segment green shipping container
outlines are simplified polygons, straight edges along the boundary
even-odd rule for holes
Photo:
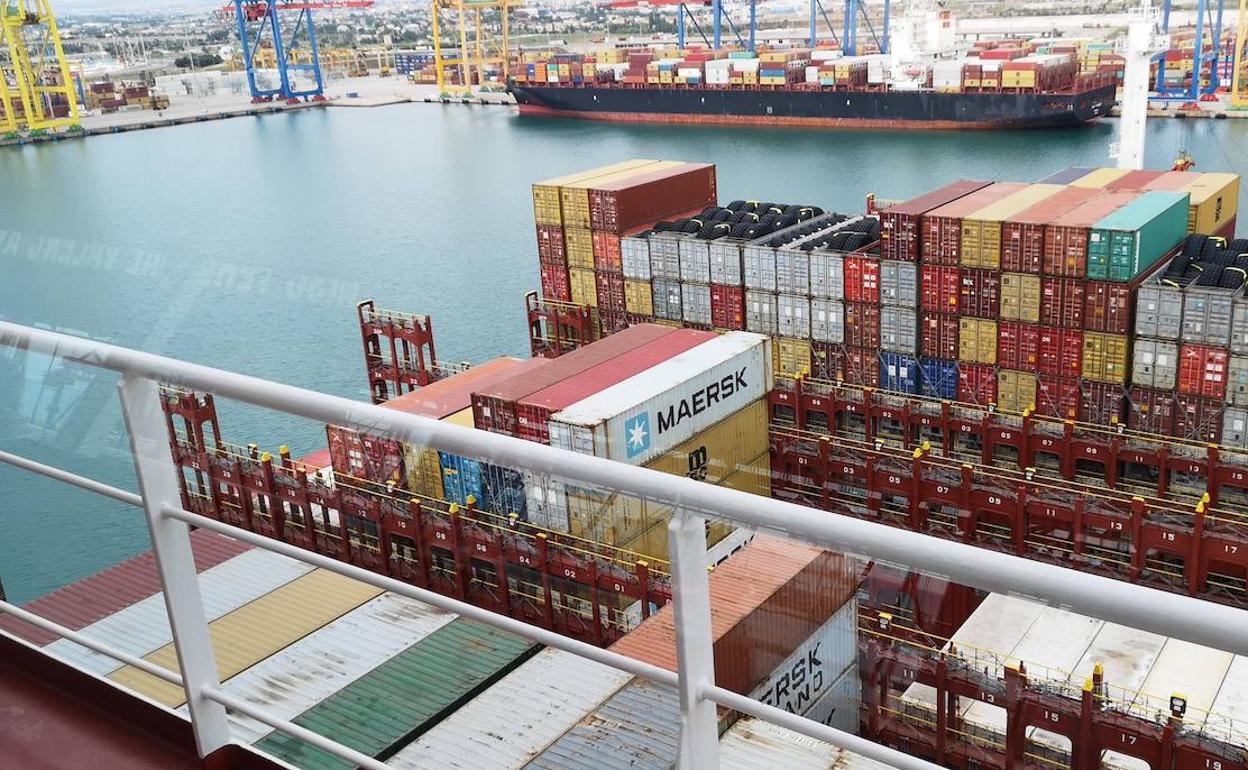
[[[540,645],[484,624],[460,618],[452,621],[293,720],[296,724],[360,752],[383,761],[538,652]],[[353,765],[295,738],[276,731],[257,743],[257,748],[305,770],[351,770]]]
[[[1187,234],[1189,198],[1186,192],[1148,191],[1101,220],[1089,231],[1087,279],[1128,283],[1149,268],[1181,242]]]

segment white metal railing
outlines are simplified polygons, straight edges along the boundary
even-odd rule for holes
[[[188,525],[204,528],[678,689],[681,715],[678,766],[683,770],[712,770],[718,767],[716,703],[904,770],[938,770],[936,765],[714,686],[705,525],[706,517],[911,568],[984,589],[1029,597],[1091,616],[1241,654],[1248,654],[1248,612],[1068,569],[660,473],[238,374],[1,321],[0,344],[117,372],[121,377],[119,389],[140,489],[138,495],[0,450],[0,461],[145,509],[181,674],[150,671],[151,665],[1,601],[0,610],[183,687],[201,757],[231,742],[226,709],[242,713],[357,765],[378,770],[386,765],[232,697],[221,690],[190,545]],[[677,512],[668,528],[677,637],[678,672],[672,672],[270,538],[183,510],[157,385],[169,383],[322,422],[336,424],[514,468],[522,468],[671,503]]]

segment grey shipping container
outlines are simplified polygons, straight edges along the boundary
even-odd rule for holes
[[[844,307],[842,301],[816,298],[811,301],[811,316],[812,340],[836,344],[844,344]]]
[[[776,275],[776,248],[760,245],[746,245],[743,249],[744,284],[747,289],[775,292],[777,288]]]
[[[1238,292],[1232,290],[1213,287],[1188,286],[1183,293],[1183,308],[1181,338],[1184,342],[1225,347],[1230,343],[1234,297]]]
[[[626,279],[639,280],[650,280],[652,276],[651,267],[650,242],[647,238],[630,237],[621,239],[621,251],[622,271]]]
[[[810,256],[810,272],[811,296],[834,300],[844,300],[843,254],[825,251],[811,251]]]
[[[711,327],[711,303],[710,286],[706,284],[683,283],[681,300],[683,320],[687,323]]]
[[[742,261],[742,248],[746,241],[739,239],[721,238],[710,241],[709,250],[710,272],[710,279],[712,283],[736,286],[743,286]]]
[[[1248,357],[1236,355],[1232,355],[1229,360],[1226,402],[1235,406],[1248,407]]]
[[[1131,381],[1134,385],[1157,389],[1170,390],[1175,388],[1177,383],[1178,355],[1178,343],[1174,341],[1145,338],[1137,338],[1134,347]]]
[[[808,252],[787,248],[783,248],[776,251],[777,290],[783,294],[806,296],[810,295],[810,261]]]
[[[778,335],[777,316],[777,295],[771,292],[747,290],[745,294],[746,327],[748,331],[773,336]]]
[[[1154,281],[1142,286],[1138,290],[1136,306],[1135,332],[1138,337],[1173,340],[1179,339],[1182,323],[1182,311],[1183,301],[1181,288]]]
[[[801,339],[809,339],[811,335],[810,310],[810,302],[806,297],[792,294],[779,294],[777,301],[777,328],[779,336]]]
[[[680,277],[682,281],[706,284],[710,282],[709,241],[695,238],[685,238],[678,241]]]
[[[1232,307],[1230,350],[1233,354],[1239,354],[1248,355],[1248,297],[1239,294],[1234,301]]]
[[[917,312],[914,308],[891,306],[883,306],[880,310],[880,331],[881,349],[913,356],[918,356]]]
[[[881,260],[880,265],[880,302],[884,305],[894,305],[915,309],[918,305],[918,264],[914,262],[906,262],[894,260]]]
[[[675,280],[660,278],[655,278],[652,283],[653,310],[656,318],[675,321],[683,321],[681,303],[681,284]]]
[[[692,236],[680,234],[664,233],[655,235],[650,238],[650,250],[651,270],[653,278],[662,278],[678,280],[680,276],[679,241]]]
[[[1235,407],[1227,407],[1223,413],[1221,445],[1241,449],[1248,449],[1248,410]]]

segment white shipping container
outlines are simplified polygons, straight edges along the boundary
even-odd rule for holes
[[[710,267],[709,273],[711,283],[721,284],[733,286],[743,286],[741,243],[739,239],[722,238],[710,241],[709,253]]]
[[[650,241],[646,238],[629,237],[621,239],[621,251],[622,271],[626,279],[650,281],[652,276],[651,267]]]
[[[1248,410],[1236,407],[1226,407],[1223,414],[1223,428],[1221,443],[1226,446],[1244,449],[1248,449]]]
[[[722,736],[719,746],[720,766],[725,770],[890,770],[889,766],[761,720],[749,718],[739,721]]]
[[[1173,340],[1179,339],[1182,326],[1182,312],[1183,304],[1182,289],[1153,282],[1140,287],[1137,292],[1135,332],[1138,337]]]
[[[1248,357],[1233,355],[1229,358],[1228,373],[1228,382],[1226,400],[1228,404],[1248,407]]]
[[[777,300],[777,328],[779,336],[801,339],[809,339],[811,335],[811,315],[810,302],[806,297],[789,294],[779,294]]]
[[[913,356],[918,356],[918,323],[916,310],[908,307],[882,306],[880,310],[881,349]]]
[[[843,254],[823,251],[812,251],[809,256],[811,296],[834,300],[844,300]]]
[[[1145,387],[1169,390],[1176,388],[1179,350],[1177,342],[1144,338],[1137,338],[1133,350],[1132,384]]]
[[[757,72],[760,67],[760,60],[756,58],[754,59],[732,59],[732,68],[735,73]]]
[[[810,83],[817,83],[819,79],[819,67],[817,66],[807,66],[805,69],[805,82]]]
[[[918,308],[918,263],[893,260],[880,260],[880,302],[884,305],[896,305],[909,308]]]
[[[528,523],[553,531],[570,532],[565,482],[545,474],[541,474],[525,469],[523,475],[526,497],[526,515]]]
[[[1189,286],[1183,293],[1182,340],[1190,343],[1220,346],[1227,346],[1230,340],[1233,315],[1233,298],[1236,292],[1219,288]]]
[[[680,279],[685,282],[710,283],[709,240],[691,238],[680,239],[678,248]]]
[[[690,236],[677,233],[664,232],[652,235],[649,240],[650,248],[651,274],[653,278],[663,278],[678,280],[680,276],[679,241]]]
[[[765,291],[747,290],[745,294],[745,303],[746,327],[749,331],[770,336],[778,335],[777,312],[777,294]]]
[[[767,246],[757,245],[746,245],[743,249],[744,277],[744,284],[747,289],[773,292],[777,291],[776,261],[776,249]]]
[[[811,338],[817,341],[838,344],[844,344],[844,307],[841,301],[816,298],[811,301]]]
[[[857,733],[860,725],[860,715],[862,702],[861,693],[861,676],[856,664],[846,669],[804,716],[825,725],[850,733]]]
[[[806,296],[811,295],[811,276],[810,253],[799,249],[780,248],[776,250],[776,270],[777,290],[781,293]]]
[[[681,294],[681,285],[677,280],[655,278],[652,283],[652,296],[653,312],[656,318],[667,320],[682,321]]]
[[[706,342],[592,396],[552,416],[550,421],[551,445],[574,451],[642,465],[765,395],[773,386],[770,338],[744,332],[730,332]]]
[[[857,679],[857,644],[858,626],[857,603],[852,599],[839,609],[751,692],[749,697],[798,715],[806,715],[848,669],[853,669]]]
[[[726,85],[731,83],[731,75],[730,70],[726,68],[720,69],[712,69],[708,68],[706,72],[706,83],[716,85]]]
[[[712,323],[710,286],[706,284],[684,283],[681,285],[682,295],[682,310],[683,320],[687,323],[710,327]]]
[[[1233,354],[1248,355],[1248,298],[1240,297],[1233,302],[1231,328],[1230,350]]]

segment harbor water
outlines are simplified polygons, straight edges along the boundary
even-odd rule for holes
[[[522,295],[538,285],[529,185],[537,180],[635,156],[717,163],[720,201],[754,197],[857,213],[869,192],[887,200],[909,197],[959,178],[1035,180],[1068,166],[1113,165],[1107,153],[1117,131],[1115,120],[1079,129],[1038,132],[840,132],[787,129],[643,126],[518,117],[511,107],[413,104],[371,109],[330,109],[215,122],[0,150],[0,318],[86,336],[361,400],[368,398],[354,303],[370,297],[383,307],[432,315],[440,359],[478,362],[498,354],[528,354]],[[147,532],[140,512],[5,466],[0,468],[0,577],[11,601],[24,602],[147,548]],[[0,349],[0,447],[132,490],[135,485],[113,374]],[[1186,148],[1201,170],[1248,173],[1248,122],[1156,119],[1148,124],[1148,168],[1165,168]],[[220,406],[223,439],[272,451],[285,442],[296,457],[324,446],[324,427],[223,402]]]

